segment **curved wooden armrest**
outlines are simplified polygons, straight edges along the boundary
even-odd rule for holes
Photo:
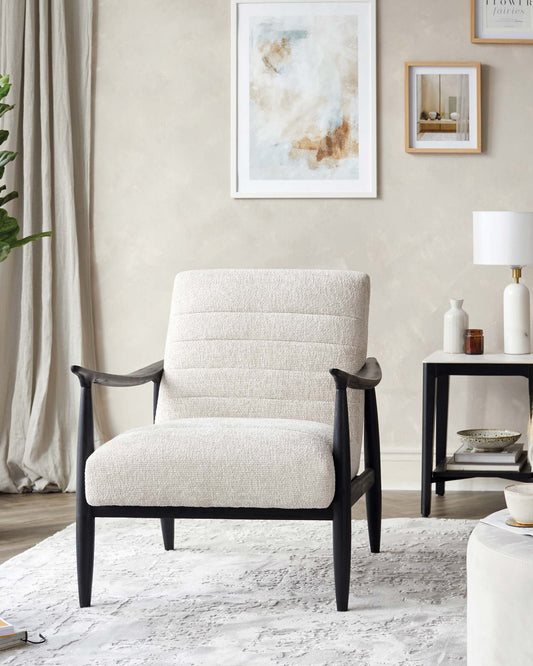
[[[346,388],[365,390],[372,389],[380,383],[382,376],[381,368],[378,362],[375,358],[369,356],[361,369],[355,374],[351,374],[338,369],[331,369],[330,372],[334,377],[337,388],[341,389]]]
[[[89,369],[76,365],[71,366],[71,370],[79,379],[81,386],[88,387],[93,383],[113,387],[125,387],[141,385],[150,381],[159,382],[163,372],[163,360],[162,360],[126,375],[111,374]]]

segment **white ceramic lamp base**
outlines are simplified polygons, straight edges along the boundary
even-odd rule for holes
[[[512,283],[507,286],[504,291],[504,352],[507,354],[530,354],[530,296],[528,288],[523,283]]]

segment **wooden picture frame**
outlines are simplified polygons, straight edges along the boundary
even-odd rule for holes
[[[530,0],[514,0],[514,4],[504,0],[506,4],[502,5],[500,0],[471,0],[471,43],[504,44],[533,44],[533,6],[526,3]],[[505,13],[500,15],[494,22],[493,27],[489,28],[485,24],[487,20],[486,12],[497,8],[500,12],[513,11],[514,15],[506,20]],[[522,25],[523,22],[516,18],[516,10],[527,12],[525,19],[526,25]],[[502,29],[498,30],[497,22],[501,24]]]
[[[304,0],[232,0],[231,139],[231,197],[239,198],[377,198],[376,21],[376,0],[330,0],[323,2]],[[317,57],[321,64],[321,80],[318,76]]]
[[[405,62],[405,150],[409,153],[481,153],[481,62]]]

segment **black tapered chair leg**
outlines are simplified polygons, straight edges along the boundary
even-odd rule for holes
[[[94,450],[94,441],[91,385],[86,385],[80,380],[82,386],[81,391],[80,414],[78,435],[76,504],[76,545],[77,559],[78,591],[80,607],[87,607],[91,605],[91,600],[94,560],[95,530],[95,519],[91,509],[86,500],[85,491],[85,465],[88,457]]]
[[[343,509],[335,509],[333,520],[333,551],[336,603],[338,611],[348,611],[348,606],[350,581],[351,561],[351,511]]]
[[[166,551],[174,550],[174,518],[161,518],[161,526],[163,538],[164,547]]]
[[[377,482],[366,492],[366,509],[368,533],[369,537],[370,551],[373,553],[380,553],[381,531],[382,508],[381,483]]]
[[[372,553],[379,553],[381,537],[382,503],[380,445],[378,416],[375,389],[365,391],[365,408],[364,437],[365,467],[374,469],[374,483],[366,494],[366,510],[370,549]]]
[[[82,516],[78,515],[76,522],[76,539],[77,561],[78,587],[79,603],[81,607],[89,607],[91,603],[92,586],[94,562],[95,528],[95,520],[93,516],[87,515]]]

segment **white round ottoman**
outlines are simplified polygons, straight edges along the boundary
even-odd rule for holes
[[[533,537],[511,533],[493,526],[480,523],[473,531],[468,542],[467,563],[467,614],[468,666],[520,666],[533,665]]]

